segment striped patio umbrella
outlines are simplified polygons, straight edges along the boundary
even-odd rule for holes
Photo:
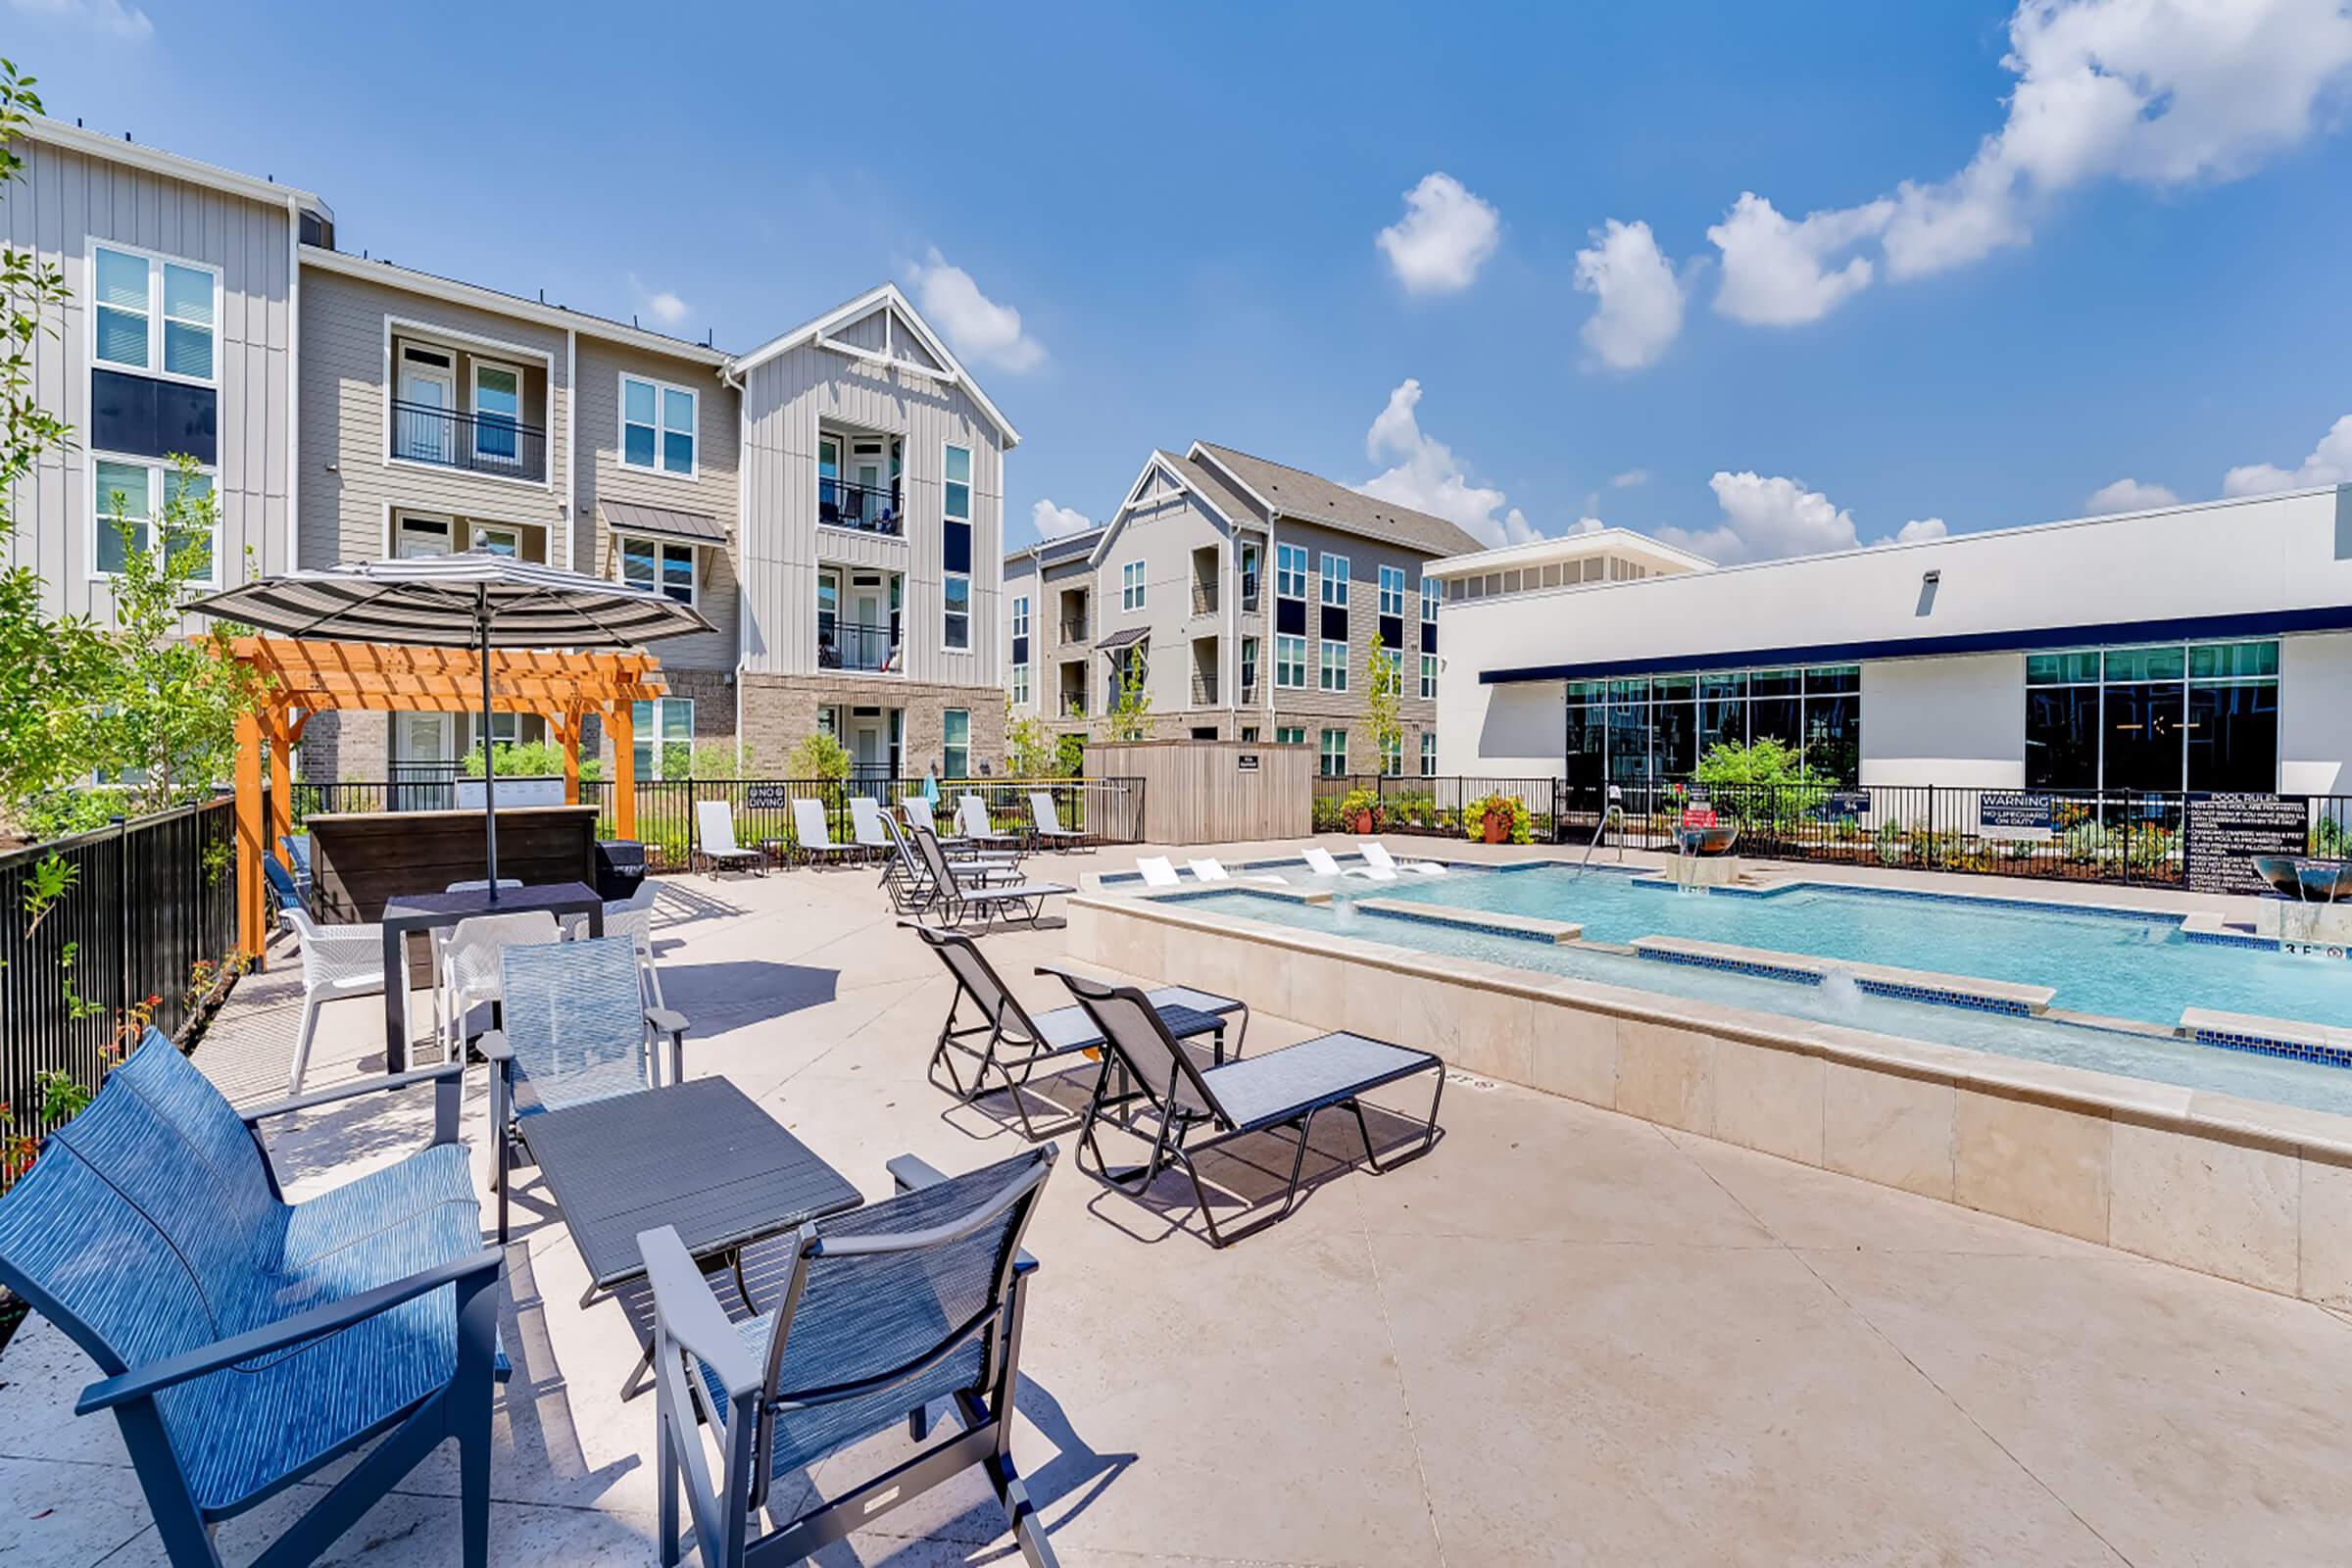
[[[495,649],[625,648],[682,634],[715,630],[699,612],[651,588],[634,587],[478,549],[459,554],[345,564],[268,577],[194,601],[187,610],[283,636],[474,649],[481,653],[483,767],[490,902],[496,903],[498,881],[489,654]]]

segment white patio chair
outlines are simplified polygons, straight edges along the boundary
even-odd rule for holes
[[[304,984],[303,1012],[290,1070],[289,1095],[300,1096],[320,1008],[325,1000],[382,994],[385,988],[382,928],[378,923],[319,926],[301,906],[289,906],[281,909],[281,920],[294,934],[300,946]]]
[[[1136,867],[1149,888],[1173,888],[1181,885],[1181,878],[1168,857],[1145,857],[1137,858]]]
[[[1194,858],[1187,862],[1197,880],[1203,883],[1227,882],[1233,880],[1233,874],[1215,858]],[[1243,880],[1287,887],[1287,880],[1279,875],[1263,872],[1243,872]]]
[[[960,795],[957,809],[957,825],[959,837],[975,846],[999,845],[1009,846],[1019,842],[1019,835],[999,832],[993,826],[987,805],[977,794]]]
[[[507,947],[542,946],[558,942],[561,932],[554,914],[543,909],[480,915],[460,921],[452,931],[443,957],[442,989],[447,1001],[445,1044],[452,1059],[463,1060],[468,1013],[475,1007],[499,1002],[503,997],[501,957]]]
[[[1079,847],[1085,843],[1086,835],[1080,831],[1061,826],[1054,801],[1050,793],[1039,791],[1028,794],[1035,834],[1041,844]]]
[[[726,801],[706,800],[696,802],[697,842],[690,857],[690,866],[706,871],[721,867],[748,868],[757,871],[764,866],[764,857],[758,852],[743,850],[736,841],[730,808]]]
[[[1329,851],[1319,847],[1310,846],[1302,849],[1302,858],[1315,875],[1327,877],[1348,877],[1377,881],[1391,881],[1396,879],[1395,871],[1382,872],[1370,867],[1341,867]]]
[[[1419,859],[1396,860],[1383,843],[1372,840],[1359,840],[1357,848],[1367,867],[1375,872],[1385,870],[1391,873],[1405,872],[1428,876],[1445,874],[1447,868],[1443,863]]]
[[[811,862],[836,863],[861,853],[856,844],[838,844],[831,839],[828,817],[823,802],[810,798],[793,798],[790,803],[794,818],[796,851],[804,859]]]

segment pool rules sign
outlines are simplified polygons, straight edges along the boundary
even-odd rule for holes
[[[2305,797],[2253,793],[2219,793],[2190,797],[2185,804],[2184,840],[2184,880],[2188,891],[2212,894],[2268,894],[2272,888],[2254,870],[2254,858],[2267,856],[2301,856],[2306,853],[2309,812]]]

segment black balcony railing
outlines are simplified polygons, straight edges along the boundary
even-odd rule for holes
[[[890,626],[837,622],[819,624],[818,667],[857,671],[892,671],[902,667],[897,636]]]
[[[1064,718],[1083,718],[1087,716],[1087,707],[1085,698],[1081,695],[1065,693],[1061,700],[1059,710],[1059,715]]]
[[[1214,706],[1218,701],[1218,679],[1214,672],[1194,670],[1192,680],[1193,702],[1196,707]]]
[[[901,496],[897,484],[884,488],[820,477],[818,489],[819,522],[824,525],[894,536],[903,532]]]
[[[1088,641],[1088,623],[1084,617],[1062,619],[1059,624],[1060,640],[1065,643],[1083,643]]]
[[[543,482],[548,473],[545,429],[497,416],[461,414],[427,405],[397,401],[393,403],[392,456],[398,459],[500,476]]]
[[[1192,584],[1192,611],[1195,615],[1215,613],[1218,609],[1218,590],[1216,582],[1195,579]]]

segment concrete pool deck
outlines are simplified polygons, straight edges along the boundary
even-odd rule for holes
[[[1318,1135],[1313,1191],[1292,1221],[1223,1252],[1209,1250],[1171,1182],[1143,1205],[1104,1191],[1064,1155],[1028,1242],[1042,1262],[1027,1338],[1016,1453],[1068,1568],[1239,1564],[2339,1563],[2351,1532],[2352,1316],[1472,1073],[1448,1086],[1438,1149],[1385,1177],[1348,1168],[1353,1124]],[[904,1150],[962,1170],[1015,1148],[1011,1134],[922,1081],[950,985],[862,873],[795,871],[757,878],[665,877],[655,933],[669,1003],[690,1017],[689,1073],[729,1076],[873,1197],[889,1190],[881,1162]],[[620,1303],[579,1308],[579,1259],[525,1171],[500,1323],[517,1369],[498,1413],[493,1555],[502,1566],[653,1562],[652,1402],[617,1397],[636,1348]],[[70,1414],[90,1366],[37,1318],[0,1355],[0,1561],[141,1568],[162,1558],[112,1423]],[[985,1488],[967,1479],[822,1559],[906,1567],[1005,1561],[1007,1544]],[[284,968],[244,981],[195,1059],[240,1101],[281,1094],[299,998]],[[328,1561],[409,1566],[455,1561],[455,1466],[442,1454],[348,1535]],[[393,1103],[314,1119],[272,1145],[302,1192],[331,1185],[423,1142],[427,1107]],[[313,1076],[319,1088],[380,1065],[380,1004],[362,999],[326,1007]],[[997,967],[1035,1005],[1060,1000],[1033,964],[1069,956],[1073,931],[986,936]],[[1348,1021],[1319,977],[1296,994],[1303,1017],[1262,1011],[1250,1027],[1250,1054]],[[225,1556],[249,1560],[283,1514],[275,1503],[220,1532]],[[1056,880],[1127,866],[1142,850],[1040,858]],[[1267,1174],[1237,1158],[1210,1166],[1219,1183],[1263,1193]],[[1164,956],[1136,979],[1222,984]],[[820,1488],[854,1478],[870,1452],[822,1466]],[[479,1146],[484,1118],[477,1075],[466,1134]],[[1464,845],[1461,858],[1526,858]]]

